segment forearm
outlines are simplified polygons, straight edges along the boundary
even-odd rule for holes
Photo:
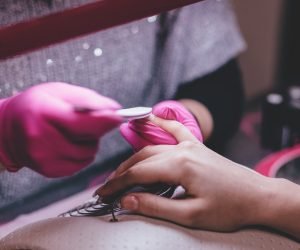
[[[197,101],[189,99],[182,99],[178,101],[185,106],[194,116],[196,118],[201,130],[203,136],[204,142],[208,139],[211,134],[213,130],[213,119],[211,114],[207,107],[201,103]]]
[[[270,188],[271,192],[266,199],[262,201],[263,205],[261,211],[260,222],[259,224],[265,225],[289,234],[300,240],[300,186],[289,181],[284,179],[273,179],[270,183]]]

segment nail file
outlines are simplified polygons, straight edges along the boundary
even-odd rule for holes
[[[152,112],[152,108],[148,107],[135,107],[133,108],[121,109],[116,111],[117,114],[121,116],[125,119],[129,120],[140,119],[148,117],[151,113]]]
[[[145,118],[151,115],[152,109],[151,107],[132,107],[134,108],[121,109],[117,110],[116,113],[118,115],[122,117],[126,120],[132,120]],[[98,109],[92,109],[84,107],[76,106],[74,108],[74,112],[85,113],[98,111]]]

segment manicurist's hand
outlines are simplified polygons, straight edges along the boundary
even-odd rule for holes
[[[133,148],[136,152],[147,146],[152,145],[158,145],[162,144],[171,145],[177,144],[176,138],[174,136],[155,124],[151,121],[146,119],[139,119],[137,120],[130,121],[121,125],[120,130],[122,135]],[[154,115],[164,119],[177,121],[184,125],[199,141],[203,141],[202,133],[199,125],[195,117],[189,112],[185,106],[178,101],[169,100],[167,101],[163,101],[159,103],[154,106],[152,112]]]
[[[4,167],[11,171],[16,171],[25,166],[30,168],[46,176],[53,177],[65,176],[70,175],[80,170],[92,162],[98,147],[98,139],[107,132],[120,124],[122,120],[119,116],[115,114],[115,110],[120,108],[120,105],[112,99],[105,97],[89,89],[60,82],[42,84],[32,87],[17,95],[0,101],[0,161]]]
[[[121,203],[122,207],[149,216],[168,220],[188,227],[219,231],[231,231],[245,226],[258,224],[273,227],[299,237],[300,231],[300,203],[287,193],[287,188],[300,191],[298,186],[288,181],[268,178],[254,172],[217,154],[198,141],[183,125],[174,121],[163,120],[156,117],[150,120],[173,135],[179,143],[175,145],[167,145],[149,146],[143,149],[121,164],[105,185],[96,192],[101,196],[107,197],[125,188],[139,184],[167,183],[173,185],[181,185],[186,191],[185,197],[180,199],[169,199],[145,193],[132,193],[122,198]],[[297,218],[297,222],[293,222],[293,218]]]

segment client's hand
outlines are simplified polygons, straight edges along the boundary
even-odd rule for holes
[[[138,151],[144,147],[150,145],[158,145],[162,144],[167,145],[171,145],[178,144],[175,137],[147,119],[139,119],[122,124],[120,128],[121,133],[126,140],[131,144],[135,151]],[[175,120],[181,123],[190,130],[195,137],[200,141],[203,141],[202,135],[198,124],[196,120],[193,116],[180,102],[174,101],[163,101],[153,107],[153,114],[161,118],[169,120]]]
[[[96,193],[102,196],[107,197],[121,190],[134,185],[161,183],[167,183],[171,185],[181,185],[186,192],[185,198],[173,200],[145,193],[133,193],[122,198],[121,203],[122,207],[148,216],[161,218],[194,228],[222,231],[234,230],[245,225],[258,223],[262,209],[261,201],[268,203],[269,179],[223,157],[207,148],[181,124],[177,122],[163,120],[152,116],[151,122],[172,134],[180,144],[176,145],[167,145],[149,146],[143,149],[124,162],[110,177],[105,185],[98,189]]]
[[[116,115],[114,111],[121,107],[118,103],[91,90],[81,87],[57,82],[55,83],[47,83],[32,87],[20,94],[0,101],[0,161],[9,171],[16,171],[22,167],[27,166],[44,175],[51,177],[65,176],[70,175],[86,166],[93,161],[98,145],[98,140],[101,136],[121,123],[121,118]],[[84,108],[97,111],[83,112],[78,112],[74,111],[76,107]]]

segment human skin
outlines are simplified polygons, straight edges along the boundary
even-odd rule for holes
[[[300,192],[300,186],[284,179],[275,179],[263,176],[210,150],[203,144],[197,141],[193,135],[182,125],[175,121],[167,121],[151,116],[151,121],[173,135],[178,140],[178,145],[168,145],[148,146],[137,153],[121,164],[117,170],[109,177],[107,183],[98,189],[96,193],[101,196],[107,197],[123,189],[136,185],[157,183],[161,182],[173,185],[180,185],[187,191],[183,198],[173,200],[145,193],[132,193],[122,198],[121,203],[122,207],[144,215],[168,220],[189,227],[217,231],[232,231],[250,225],[261,225],[273,228],[286,233],[300,240],[300,197],[295,195]]]

